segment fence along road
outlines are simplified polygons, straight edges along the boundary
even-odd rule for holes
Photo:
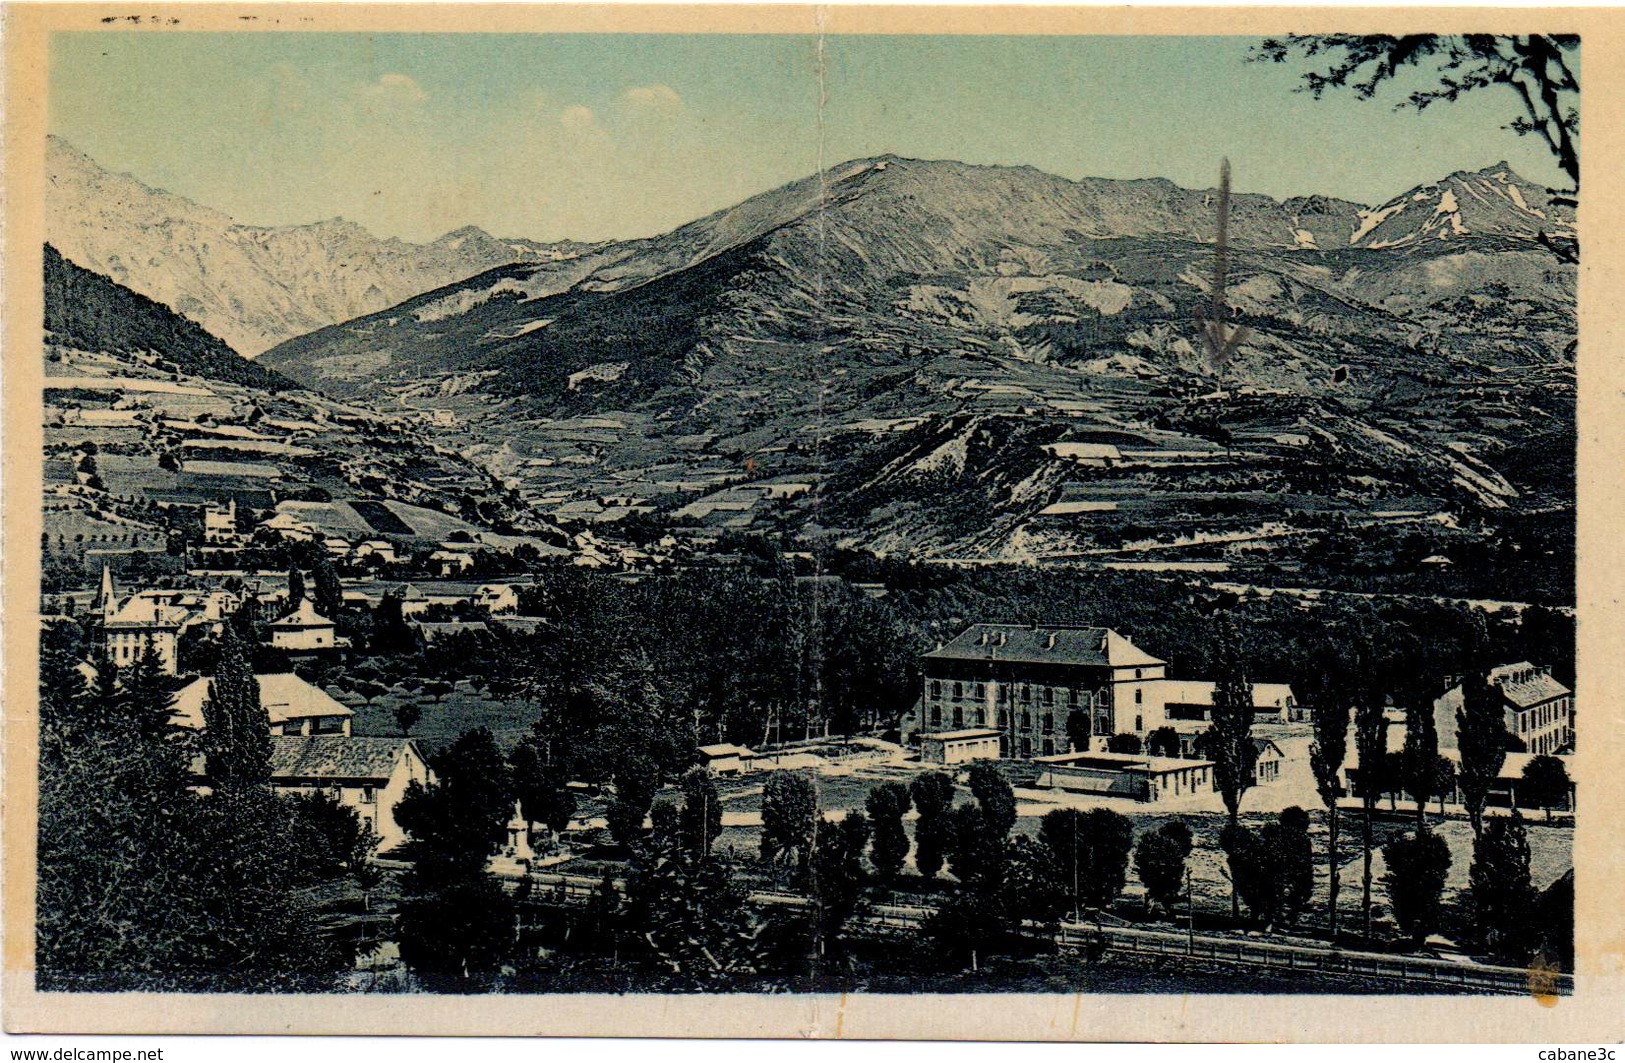
[[[1519,996],[1532,991],[1532,973],[1525,969],[1461,963],[1419,956],[1405,956],[1220,937],[1134,927],[1061,922],[1054,938],[1060,953],[1100,959],[1110,952],[1230,965],[1386,979],[1414,985],[1447,986]],[[927,906],[870,904],[853,919],[871,933],[917,932],[937,909]],[[530,876],[535,887],[549,889],[568,903],[585,903],[601,884],[599,879],[554,873],[536,873]],[[814,902],[805,895],[784,891],[761,890],[750,893],[749,902],[759,907],[811,908]],[[1572,994],[1573,976],[1554,972],[1541,975],[1541,992]]]

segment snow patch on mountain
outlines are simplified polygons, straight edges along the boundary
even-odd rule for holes
[[[1363,210],[1359,212],[1360,225],[1351,235],[1349,241],[1351,246],[1357,244],[1389,218],[1394,216],[1405,210],[1405,203],[1397,203],[1370,211]],[[1415,198],[1426,198],[1419,193]]]

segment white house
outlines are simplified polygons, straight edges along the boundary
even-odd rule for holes
[[[280,512],[259,523],[257,527],[274,533],[285,539],[300,541],[314,541],[317,536],[316,530],[290,513]]]
[[[439,573],[443,577],[455,575],[466,571],[474,565],[474,557],[469,553],[457,550],[441,549],[433,552],[429,557],[429,561],[438,567]]]
[[[328,650],[348,645],[348,640],[337,637],[334,622],[316,612],[313,604],[307,598],[291,613],[269,624],[270,644],[273,648],[296,652],[304,652]]]
[[[473,604],[484,609],[491,614],[517,613],[519,608],[518,588],[510,584],[487,584],[479,587],[473,599]]]
[[[237,518],[235,498],[231,498],[225,505],[211,504],[205,505],[202,512],[204,538],[206,543],[224,545],[238,542],[241,538],[237,530],[236,523]]]
[[[109,659],[118,667],[131,667],[149,650],[155,653],[164,672],[173,675],[178,673],[177,650],[180,632],[199,624],[215,627],[239,604],[237,597],[225,591],[167,590],[142,591],[120,600],[110,569],[104,564],[100,587],[95,604],[102,614],[104,644]]]
[[[1490,668],[1487,678],[1501,702],[1504,726],[1525,751],[1534,754],[1552,754],[1569,751],[1573,741],[1573,692],[1550,675],[1550,668],[1535,666],[1527,661]],[[1434,703],[1435,724],[1442,750],[1455,750],[1457,743],[1457,713],[1463,706],[1462,683],[1458,681]]]
[[[279,736],[271,739],[271,783],[280,793],[327,793],[341,805],[355,809],[362,821],[379,837],[380,853],[399,847],[408,837],[395,821],[395,808],[412,782],[428,785],[435,777],[417,746],[407,737]]]
[[[1211,761],[1097,752],[1068,754],[1032,758],[1041,771],[1035,785],[1039,787],[1106,796],[1118,796],[1145,802],[1212,793],[1214,786]]]
[[[110,660],[121,668],[133,665],[149,650],[155,653],[164,672],[170,675],[177,674],[177,650],[179,634],[192,618],[191,610],[147,598],[133,597],[105,616],[103,625],[106,651]]]
[[[749,748],[727,743],[720,743],[698,747],[699,762],[710,771],[718,775],[741,774],[750,771],[755,754]]]

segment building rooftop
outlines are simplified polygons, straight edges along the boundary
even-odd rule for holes
[[[698,752],[707,757],[718,757],[737,756],[742,758],[755,756],[753,750],[740,746],[726,743],[698,746]]]
[[[1528,708],[1570,693],[1569,689],[1551,677],[1549,673],[1540,669],[1528,662],[1520,662],[1515,664],[1500,666],[1489,671],[1490,682],[1498,686],[1507,701],[1520,708]]]
[[[255,676],[260,690],[261,701],[272,725],[295,719],[318,717],[352,717],[354,712],[320,689],[291,673],[274,673]],[[174,724],[198,730],[205,728],[203,706],[210,694],[212,678],[202,677],[182,688],[176,695],[172,711]]]
[[[453,621],[435,622],[410,620],[411,626],[423,636],[426,641],[433,642],[438,638],[463,632],[484,632],[490,630],[485,621]]]
[[[1128,667],[1161,665],[1165,662],[1143,651],[1126,638],[1107,628],[1058,625],[975,624],[941,647],[922,656],[928,660],[954,660]]]
[[[1212,706],[1216,685],[1213,681],[1168,679],[1162,682],[1161,690],[1167,704]],[[1256,682],[1251,685],[1255,709],[1281,709],[1296,701],[1289,684]]]
[[[271,740],[271,772],[273,779],[331,779],[388,781],[401,757],[410,747],[413,754],[417,752],[410,739],[399,737],[359,737],[330,735],[326,736],[273,736]]]
[[[1001,735],[998,730],[982,728],[973,728],[942,732],[934,732],[922,734],[921,739],[935,739],[947,741],[960,740],[976,738],[997,738]]]
[[[138,595],[129,599],[105,622],[108,628],[129,627],[182,627],[191,616],[191,611],[184,607],[168,603],[159,598],[142,595]]]
[[[294,612],[268,624],[273,628],[297,628],[334,627],[334,622],[316,612],[315,607],[309,599],[303,599]]]
[[[1197,767],[1212,767],[1212,761],[1102,752],[1060,754],[1032,758],[1032,763],[1056,767],[1077,767],[1146,774],[1160,774]]]

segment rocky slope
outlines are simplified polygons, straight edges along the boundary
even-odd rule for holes
[[[1375,249],[1413,245],[1428,239],[1448,240],[1475,235],[1493,235],[1532,239],[1543,235],[1556,239],[1572,239],[1576,233],[1574,209],[1547,190],[1519,178],[1504,161],[1478,172],[1457,171],[1436,184],[1421,186],[1374,209],[1360,212],[1360,223],[1348,243]]]
[[[773,515],[769,523],[825,527],[869,546],[983,556],[1066,555],[1160,523],[1262,522],[1285,511],[1510,510],[1535,504],[1572,505],[1573,386],[1574,268],[1541,239],[1565,234],[1565,211],[1502,167],[1409,191],[1378,212],[1329,198],[1234,198],[1228,314],[1252,331],[1222,375],[1193,344],[1212,273],[1213,194],[1160,181],[1069,181],[1033,170],[887,158],[856,160],[651,239],[605,246],[563,263],[509,265],[278,346],[263,361],[309,386],[453,413],[456,443],[488,456],[544,505],[630,493],[658,496],[765,474],[823,485],[798,512]],[[1130,453],[1106,474],[1044,448],[1091,441]],[[724,526],[760,524],[762,510],[723,498]],[[968,448],[969,464],[928,464],[912,476],[910,463]]]

